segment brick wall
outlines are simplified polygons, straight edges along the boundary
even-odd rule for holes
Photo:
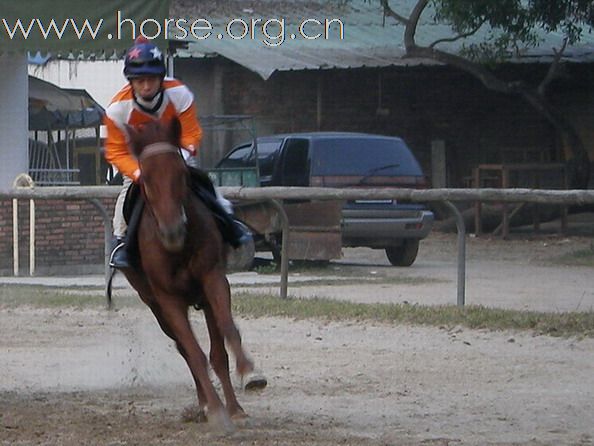
[[[537,153],[546,161],[563,161],[562,149],[551,126],[519,97],[506,95],[488,90],[475,78],[463,72],[447,67],[398,67],[278,72],[266,81],[237,64],[222,59],[224,114],[251,114],[257,117],[259,135],[286,132],[326,130],[331,131],[357,131],[402,136],[411,147],[429,177],[431,140],[445,140],[448,168],[448,187],[463,187],[474,165],[481,163],[502,162],[503,152],[516,154],[521,160],[525,153]],[[588,137],[594,132],[594,92],[591,66],[575,65],[568,68],[564,77],[552,84],[552,98],[573,120],[590,151],[594,154],[593,138]],[[540,79],[544,68],[540,66],[513,66],[514,70],[529,82]],[[321,110],[316,102],[321,91]]]
[[[35,231],[36,275],[61,273],[62,274],[97,273],[103,272],[104,258],[104,229],[103,218],[95,206],[85,200],[36,200],[35,205],[36,220]],[[0,205],[0,274],[10,276],[13,272],[13,247],[12,200],[1,200]],[[29,200],[19,200],[19,253],[20,275],[28,274],[29,266],[29,250],[30,230],[29,215],[30,211]],[[109,215],[113,214],[114,199],[104,199],[102,203]]]

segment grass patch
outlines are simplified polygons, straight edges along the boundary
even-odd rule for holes
[[[0,309],[21,306],[27,306],[37,308],[62,308],[64,307],[78,309],[106,307],[106,300],[102,289],[91,287],[71,287],[63,288],[47,287],[36,285],[14,285],[2,284],[0,287]],[[127,296],[123,297],[118,296],[116,289],[114,299],[115,303],[119,306],[126,306],[140,305],[139,298]]]
[[[555,258],[550,261],[555,265],[570,266],[583,266],[594,267],[594,251],[591,247],[586,249],[583,249],[562,255]]]
[[[337,275],[330,278],[324,278],[324,276],[319,276],[320,278],[300,280],[299,276],[291,275],[289,280],[291,288],[314,286],[348,286],[359,285],[363,286],[372,285],[419,285],[441,283],[447,283],[447,280],[433,278],[408,276],[398,277],[390,277],[371,275],[354,277],[351,273],[350,275]],[[235,288],[249,289],[250,288],[260,288],[280,285],[280,278],[278,282],[266,283],[237,284],[232,286]],[[319,277],[315,275],[311,277]]]
[[[594,337],[594,312],[547,313],[488,308],[480,306],[468,306],[461,308],[453,305],[443,306],[432,306],[376,303],[372,304],[357,303],[325,298],[291,298],[283,300],[276,295],[243,291],[234,293],[233,306],[234,315],[257,318],[270,317],[280,317],[294,319],[313,319],[327,321],[350,321],[363,322],[370,321],[396,325],[400,324],[423,325],[450,328],[461,326],[474,329],[527,331],[537,334],[565,337]],[[77,309],[94,308],[98,309],[105,308],[105,299],[101,290],[96,289],[74,288],[63,289],[38,286],[14,285],[0,285],[0,309],[12,308],[21,306],[39,308],[72,308]],[[117,308],[137,307],[145,307],[135,295],[120,296],[116,291],[114,302]]]
[[[291,298],[284,300],[266,294],[236,293],[233,303],[234,312],[240,315],[254,317],[285,317],[295,319],[321,319],[327,321],[372,321],[393,324],[405,324],[452,327],[462,326],[474,329],[507,330],[530,331],[539,334],[546,334],[554,336],[571,336],[594,337],[594,312],[564,313],[545,313],[487,308],[480,306],[468,306],[461,308],[454,306],[430,306],[399,304],[365,304],[348,302],[324,298]]]

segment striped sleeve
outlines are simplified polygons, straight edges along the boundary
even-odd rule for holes
[[[109,107],[104,119],[104,124],[107,130],[107,134],[105,150],[105,155],[106,161],[113,165],[124,175],[130,178],[134,178],[139,166],[137,160],[133,157],[129,151],[126,134],[123,129],[119,127],[109,113]]]
[[[202,139],[202,130],[197,117],[194,103],[183,112],[179,114],[179,118],[181,125],[181,145],[185,148],[192,146],[196,149],[199,147]]]

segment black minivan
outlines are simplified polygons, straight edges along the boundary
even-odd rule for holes
[[[253,142],[240,145],[231,151],[217,164],[217,168],[255,167],[257,150],[260,186],[299,186],[347,188],[384,187],[426,188],[426,179],[418,162],[403,140],[396,137],[357,133],[331,132],[315,132],[272,135],[257,138],[256,151]],[[342,210],[341,227],[342,245],[348,247],[359,246],[384,249],[391,264],[398,266],[411,266],[416,259],[420,240],[426,237],[432,228],[434,216],[424,205],[386,200],[355,200],[346,202]]]

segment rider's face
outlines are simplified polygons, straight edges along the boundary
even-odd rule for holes
[[[159,90],[161,85],[161,77],[153,75],[148,75],[130,79],[130,82],[136,96],[141,98],[145,100],[150,100],[155,97]]]

